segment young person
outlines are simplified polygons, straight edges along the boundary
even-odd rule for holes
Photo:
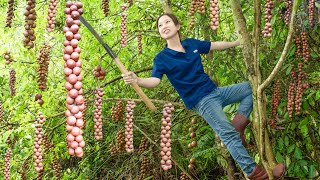
[[[162,77],[165,74],[184,102],[187,108],[195,111],[204,118],[224,143],[234,159],[248,176],[249,179],[256,180],[260,180],[269,179],[266,171],[258,165],[255,162],[249,155],[244,146],[246,145],[244,135],[244,130],[249,122],[248,118],[253,108],[252,91],[249,82],[246,82],[225,87],[217,87],[215,84],[204,71],[201,59],[200,54],[206,54],[211,50],[223,50],[229,48],[234,47],[239,45],[239,41],[229,42],[218,42],[202,41],[190,38],[181,41],[179,32],[180,25],[175,15],[171,14],[162,14],[157,20],[157,26],[160,36],[167,41],[167,45],[162,51],[158,53],[154,59],[154,63],[151,77],[147,78],[139,78],[132,72],[125,74],[121,74],[126,84],[136,83],[140,86],[147,88],[154,88],[159,84]],[[223,107],[236,102],[240,102],[238,111],[231,123],[223,111]],[[280,179],[284,173],[284,164],[278,164],[273,169],[273,175],[275,179]]]

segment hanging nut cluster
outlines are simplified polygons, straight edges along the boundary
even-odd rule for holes
[[[263,35],[266,39],[266,37],[271,37],[272,28],[271,25],[272,13],[272,9],[274,4],[273,4],[272,0],[267,0],[267,2],[265,6],[265,23],[266,23],[263,32],[262,30]]]
[[[139,147],[139,151],[138,152],[142,154],[142,153],[146,151],[148,147],[148,142],[147,138],[143,137],[142,137]]]
[[[188,176],[183,172],[181,172],[179,180],[189,180]]]
[[[125,151],[125,143],[126,145],[125,136],[125,130],[120,130],[117,132],[116,139],[116,149],[118,153]]]
[[[138,31],[137,39],[138,41],[138,53],[141,54],[142,54],[142,36],[141,31]]]
[[[8,51],[4,53],[3,56],[5,58],[6,62],[4,63],[9,64],[13,61],[13,60],[11,56],[9,51]]]
[[[103,80],[106,74],[106,72],[99,64],[98,66],[94,68],[93,73],[95,77],[99,80]]]
[[[314,25],[314,16],[315,4],[315,0],[309,0],[308,3],[308,17],[309,23],[311,27]]]
[[[295,42],[296,48],[295,55],[299,58],[303,57],[302,56],[301,39],[300,41],[300,38],[297,36],[295,36]]]
[[[44,150],[46,152],[51,151],[49,150],[54,148],[54,144],[51,142],[50,141],[47,137],[47,136],[44,132],[43,136],[43,140]]]
[[[287,108],[289,115],[290,118],[292,118],[293,114],[294,101],[294,97],[295,87],[296,76],[294,72],[294,70],[292,70],[290,74],[291,74],[291,81],[288,88],[288,99]]]
[[[134,111],[135,103],[133,100],[129,100],[127,101],[126,110],[126,117],[125,134],[125,142],[126,140],[125,148],[127,152],[132,152],[134,151],[133,140],[133,121],[134,117],[133,115]]]
[[[38,86],[40,90],[44,91],[46,89],[46,85],[47,79],[48,69],[50,57],[49,57],[51,49],[50,45],[44,44],[41,48],[39,52],[38,59],[39,68],[38,69]]]
[[[6,180],[10,180],[10,169],[11,163],[10,165],[10,160],[12,153],[11,148],[8,148],[5,154],[5,158],[4,159],[5,163],[4,167],[5,165],[4,170],[4,179]]]
[[[109,12],[109,0],[102,0],[102,6],[103,12],[106,18],[108,16]]]
[[[122,102],[123,101],[119,101],[112,107],[111,112],[112,110],[111,115],[111,117],[113,121],[121,121],[123,117],[123,114],[124,106]]]
[[[58,0],[50,0],[48,11],[47,22],[46,30],[49,32],[53,32],[53,31],[55,27],[55,19],[57,10]]]
[[[81,50],[78,46],[79,41],[81,37],[79,33],[80,22],[79,17],[83,12],[83,6],[81,2],[74,2],[68,1],[66,3],[66,7],[64,11],[66,15],[66,23],[64,29],[66,39],[64,42],[65,49],[64,50],[64,57],[65,62],[64,67],[64,72],[66,76],[66,81],[65,88],[67,89],[68,93],[66,100],[66,104],[67,110],[65,114],[67,119],[66,129],[68,133],[66,140],[67,140],[68,150],[69,155],[73,156],[82,157],[84,153],[83,149],[85,145],[85,142],[82,135],[83,132],[82,129],[84,125],[83,116],[82,112],[85,108],[84,101],[82,86],[82,76],[80,75],[82,62],[79,58]]]
[[[120,44],[121,42],[121,47],[126,47],[127,43],[127,24],[126,26],[127,22],[127,15],[126,10],[127,12],[128,6],[126,4],[122,4],[121,7],[122,11],[121,16],[121,40]]]
[[[8,0],[8,7],[6,19],[6,23],[5,27],[11,27],[12,21],[14,14],[14,0]]]
[[[218,28],[219,24],[219,13],[218,0],[210,0],[210,17],[211,21],[210,23],[210,27],[212,30],[216,30]]]
[[[298,64],[298,75],[296,87],[295,107],[296,115],[300,115],[301,114],[302,96],[304,92],[305,89],[309,88],[309,83],[307,82],[303,83],[302,81],[306,79],[307,79],[307,75],[303,72],[302,68],[304,63],[300,62]]]
[[[37,101],[40,106],[42,106],[44,102],[42,99],[42,95],[40,94],[36,94],[35,97],[35,101]]]
[[[188,166],[189,170],[193,170],[195,167],[196,162],[196,158],[191,158],[189,161],[189,165]]]
[[[44,168],[42,161],[43,159],[42,147],[43,141],[43,134],[42,128],[43,124],[46,120],[44,116],[40,111],[35,121],[34,141],[34,165],[35,169],[38,173],[38,177],[42,177]]]
[[[140,167],[140,175],[139,180],[143,180],[148,177],[149,177],[150,173],[151,166],[151,162],[150,162],[149,158],[145,157],[143,157],[143,160]]]
[[[9,73],[10,77],[9,81],[9,85],[11,94],[11,96],[15,96],[16,94],[15,81],[16,83],[16,73],[14,69],[11,69]]]
[[[290,20],[291,12],[293,4],[293,0],[285,0],[286,9],[284,18],[285,22],[285,23],[288,27]]]
[[[278,79],[274,86],[273,91],[272,102],[271,107],[272,105],[272,110],[271,117],[274,118],[275,118],[277,114],[277,110],[280,100],[280,82]]]
[[[57,180],[61,179],[61,170],[62,168],[58,160],[55,158],[52,163],[52,166],[54,170],[54,174]]]
[[[190,8],[188,14],[189,17],[191,18],[189,24],[189,29],[192,30],[194,26],[195,17],[194,15],[196,11],[197,13],[197,10],[200,14],[204,14],[205,12],[205,5],[204,7],[205,1],[203,0],[192,0],[191,3]]]
[[[189,129],[191,141],[192,142],[188,144],[188,148],[193,148],[197,146],[197,141],[193,139],[197,136],[196,135],[195,131],[193,127],[190,127]],[[192,119],[191,122],[192,124],[196,124],[197,122],[197,120],[196,119]]]
[[[302,32],[301,35],[302,41],[303,53],[303,57],[304,63],[307,63],[310,59],[311,58],[309,49],[308,45],[307,36],[306,32]]]
[[[104,92],[102,88],[98,87],[97,87],[95,91],[94,111],[94,128],[95,130],[94,135],[96,140],[102,140],[103,136],[102,127],[102,113],[103,99]]]
[[[36,17],[36,13],[35,8],[36,4],[36,0],[27,0],[27,4],[25,14],[24,12],[25,18],[25,23],[26,21],[25,28],[24,36],[25,36],[24,42],[24,46],[26,47],[33,48],[34,46],[34,42],[36,39],[34,28],[36,27],[36,22],[35,24]]]
[[[172,168],[171,153],[171,140],[170,138],[171,134],[171,130],[170,130],[172,125],[171,122],[172,114],[171,114],[174,110],[174,108],[172,104],[170,103],[165,103],[163,107],[161,123],[162,124],[161,129],[161,136],[160,134],[161,141],[160,145],[161,149],[161,159],[162,159],[160,163],[163,170],[166,171]]]

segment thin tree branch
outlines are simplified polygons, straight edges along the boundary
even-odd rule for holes
[[[296,0],[293,5],[290,22],[289,27],[288,35],[287,38],[284,49],[283,50],[281,56],[278,61],[278,62],[273,70],[269,76],[258,88],[258,92],[261,91],[261,92],[268,86],[278,73],[280,70],[286,59],[292,38],[292,36],[294,29],[293,24],[294,26],[294,20],[298,7],[298,1]]]

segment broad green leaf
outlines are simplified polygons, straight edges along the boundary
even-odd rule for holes
[[[295,148],[295,144],[292,144],[292,146],[291,144],[287,150],[287,152],[289,155],[292,151],[293,153],[293,151]]]
[[[302,153],[299,147],[296,146],[294,154],[294,157],[297,159],[302,159]]]
[[[284,161],[282,154],[281,156],[280,152],[278,152],[276,153],[276,157],[275,157],[277,162],[283,162],[283,159]]]

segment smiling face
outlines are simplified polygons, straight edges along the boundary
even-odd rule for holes
[[[180,24],[178,22],[174,22],[172,18],[167,15],[164,15],[160,17],[157,22],[158,28],[159,33],[161,37],[167,40],[172,38],[176,36],[179,36],[178,31],[180,28]]]

